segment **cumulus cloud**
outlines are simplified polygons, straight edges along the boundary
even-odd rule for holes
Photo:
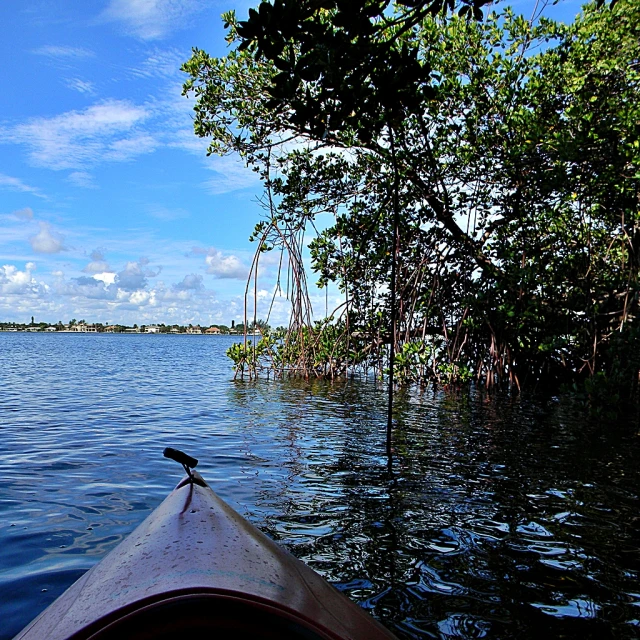
[[[93,275],[93,278],[102,282],[108,285],[114,284],[116,276],[116,274],[112,272],[106,272],[102,273],[97,273]]]
[[[144,40],[151,40],[163,38],[173,29],[183,25],[188,17],[199,11],[203,8],[203,3],[199,0],[111,0],[101,16],[104,20],[121,23],[127,33]]]
[[[177,291],[194,291],[203,289],[203,276],[194,274],[189,274],[184,277],[182,281],[173,285],[173,289]]]
[[[140,306],[148,304],[153,304],[155,296],[153,291],[137,290],[132,292],[129,298],[129,302],[134,305]]]
[[[29,309],[34,309],[33,302],[46,297],[48,293],[49,288],[45,283],[37,282],[33,276],[36,266],[33,262],[27,262],[23,271],[19,269],[14,265],[7,264],[0,267],[0,305],[7,310],[14,312],[23,305],[23,302],[28,301]]]
[[[64,242],[62,236],[56,232],[52,230],[51,225],[46,222],[39,222],[40,231],[35,235],[30,237],[29,240],[33,250],[38,253],[53,254],[58,253],[65,250]]]
[[[32,220],[34,216],[33,210],[29,206],[19,210],[14,211],[13,214],[18,218],[24,220]]]
[[[191,274],[182,280],[179,291],[175,286],[168,287],[158,280],[154,285],[132,290],[125,290],[119,287],[117,282],[107,282],[100,280],[101,274],[79,276],[67,279],[61,271],[49,272],[50,283],[39,282],[32,276],[36,266],[29,262],[26,267],[21,269],[13,265],[0,266],[0,308],[8,318],[20,313],[26,317],[33,314],[42,319],[53,322],[63,318],[80,317],[88,320],[109,323],[137,324],[166,323],[193,324],[230,323],[241,318],[243,305],[242,296],[234,296],[220,300],[213,291],[199,286],[199,276]],[[259,305],[266,304],[260,296]],[[142,270],[149,269],[143,265]]]
[[[91,262],[83,268],[83,272],[93,274],[108,272],[111,272],[111,268],[105,259],[103,248],[96,249],[90,254]]]
[[[117,274],[115,281],[118,288],[126,292],[134,292],[146,288],[148,282],[148,278],[155,277],[160,273],[160,269],[155,271],[146,267],[149,263],[148,259],[142,258],[137,262],[127,262],[124,269]]]
[[[33,165],[57,170],[70,169],[85,170],[86,166],[105,159],[123,161],[153,150],[154,145],[148,137],[137,132],[134,128],[147,118],[149,114],[143,107],[137,106],[125,100],[109,100],[91,106],[82,111],[71,111],[49,118],[37,118],[3,131],[4,141],[25,145],[29,151],[29,157]]]
[[[138,263],[134,262],[128,262],[123,270],[117,274],[116,279],[118,287],[125,291],[134,291],[147,286],[147,277]]]
[[[92,277],[84,276],[74,278],[67,282],[60,282],[57,290],[58,293],[75,298],[81,298],[92,300],[104,300],[109,301],[117,299],[117,291],[114,287],[106,285],[102,282]]]
[[[236,255],[226,255],[221,251],[211,247],[207,252],[205,259],[207,267],[207,273],[214,275],[219,278],[234,279],[246,279],[248,272],[248,268]]]
[[[4,294],[21,294],[32,288],[34,282],[32,276],[32,271],[35,270],[35,264],[30,262],[26,264],[24,271],[20,271],[13,265],[3,265],[0,269],[0,291]]]

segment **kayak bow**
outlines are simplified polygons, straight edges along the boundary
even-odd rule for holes
[[[186,467],[188,475],[164,501],[134,532],[74,584],[17,636],[15,640],[82,640],[169,639],[200,632],[206,638],[287,638],[305,640],[392,640],[396,637],[308,567],[280,547],[243,518],[217,496],[198,473]]]

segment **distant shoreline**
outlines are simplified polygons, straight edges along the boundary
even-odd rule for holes
[[[63,330],[57,331],[35,330],[22,330],[0,329],[0,333],[21,334],[42,334],[51,335],[60,334],[83,335],[145,335],[168,336],[202,336],[243,337],[244,333],[236,333],[232,334],[226,333],[208,333],[166,332],[102,332],[80,331]],[[247,333],[247,336],[253,337],[257,336],[261,337],[261,334]]]

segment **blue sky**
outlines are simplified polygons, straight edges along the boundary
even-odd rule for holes
[[[246,277],[254,248],[247,239],[262,212],[256,200],[261,188],[253,174],[234,158],[205,157],[206,142],[192,134],[190,101],[180,95],[183,75],[178,69],[195,45],[213,55],[224,55],[226,48],[220,13],[233,8],[242,18],[257,1],[201,0],[2,0],[0,11],[3,37],[0,41],[0,228],[0,321],[68,321],[73,318],[91,321],[148,324],[154,322],[207,325],[241,320]],[[274,269],[267,264],[259,287],[262,317],[272,297]],[[278,299],[274,308],[275,324],[286,322],[287,301]],[[565,1],[557,11],[574,16],[579,4]],[[525,15],[533,3],[521,2]]]

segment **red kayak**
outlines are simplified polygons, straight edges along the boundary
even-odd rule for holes
[[[197,473],[190,470],[197,461],[174,450],[170,450],[195,463],[184,465],[188,475],[164,501],[132,534],[82,577],[18,635],[15,640],[105,640],[190,638],[325,640],[393,640],[395,636],[334,588],[316,573],[264,535],[221,500]]]

